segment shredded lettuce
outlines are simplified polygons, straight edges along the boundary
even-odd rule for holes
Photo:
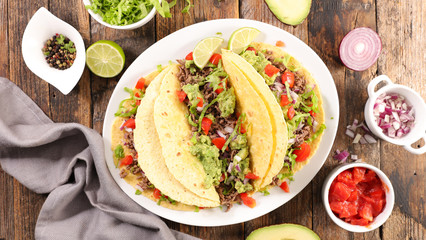
[[[124,117],[129,117],[137,113],[138,105],[136,105],[136,100],[142,100],[144,94],[141,89],[135,90],[139,93],[140,97],[136,97],[135,94],[135,92],[133,90],[126,87],[123,89],[130,94],[130,98],[125,99],[120,102],[119,107],[116,113],[115,112],[115,116]],[[127,109],[124,105],[125,101],[126,103],[128,101],[135,101],[135,103],[130,105],[133,107],[129,112]]]
[[[326,128],[325,124],[321,124],[319,128],[307,141],[307,142],[311,142],[316,139],[316,138],[322,134],[322,133]]]

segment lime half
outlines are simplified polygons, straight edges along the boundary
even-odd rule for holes
[[[210,58],[213,54],[220,46],[223,42],[224,41],[222,38],[216,37],[210,37],[202,40],[197,44],[193,52],[193,58],[195,65],[201,69],[207,64]]]
[[[101,40],[94,43],[87,49],[86,54],[86,63],[89,69],[96,75],[101,77],[108,78],[113,77],[119,74],[122,70],[124,66],[125,60],[125,56],[123,51],[121,47],[116,43],[112,41],[106,40]]]
[[[228,49],[233,51],[235,53],[240,54],[259,34],[261,32],[257,29],[249,27],[243,27],[233,32],[229,40],[228,45]]]

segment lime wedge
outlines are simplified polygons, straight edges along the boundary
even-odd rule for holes
[[[216,37],[210,37],[202,40],[197,44],[193,52],[193,58],[195,65],[201,69],[207,64],[210,58],[213,54],[220,46],[223,42],[224,41],[222,38]]]
[[[122,70],[124,66],[125,60],[125,56],[123,51],[121,47],[116,43],[112,41],[106,40],[101,40],[94,43],[87,49],[86,54],[86,63],[89,69],[96,75],[101,77],[108,78],[113,77],[119,74]]]
[[[260,32],[259,30],[254,28],[248,27],[243,27],[233,32],[229,40],[228,45],[228,49],[233,51],[234,53],[239,54],[257,37]]]

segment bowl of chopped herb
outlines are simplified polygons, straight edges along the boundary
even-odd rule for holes
[[[159,11],[161,15],[168,14],[170,14],[169,10],[170,6],[166,3],[167,7],[161,6],[159,0],[152,1],[150,0],[129,0],[125,1],[115,0],[83,0],[84,5],[92,17],[101,24],[108,27],[116,29],[130,30],[138,28],[146,24],[155,16],[156,8],[161,10]]]
[[[65,95],[69,93],[77,84],[85,68],[85,61],[86,55],[84,42],[79,32],[74,27],[58,18],[48,11],[46,8],[42,7],[35,13],[28,23],[23,35],[22,42],[22,53],[24,61],[28,68],[37,76],[54,86]]]

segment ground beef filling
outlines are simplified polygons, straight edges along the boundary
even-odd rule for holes
[[[137,180],[139,180],[140,181],[136,184],[143,190],[145,190],[153,187],[152,183],[150,183],[149,179],[146,177],[142,169],[138,166],[137,157],[137,153],[134,146],[134,135],[133,131],[128,132],[124,129],[123,128],[124,134],[124,138],[122,141],[123,145],[127,147],[130,151],[131,154],[133,158],[134,159],[132,163],[127,166],[120,171],[120,178],[124,178],[130,173],[137,176]],[[135,115],[133,115],[129,118],[135,118]]]
[[[234,129],[238,120],[236,112],[225,118],[221,117],[221,112],[217,102],[208,108],[205,114],[206,116],[210,114],[215,115],[215,120],[212,124],[208,136],[212,139],[222,137],[217,133],[219,132],[226,136],[226,140],[230,137],[231,133],[225,129]],[[185,60],[177,60],[180,65],[180,70],[177,76],[182,87],[188,84],[194,84],[201,83],[214,69],[210,67],[206,67],[201,70],[195,66],[196,71],[192,74],[189,69],[185,67]],[[222,182],[217,186],[215,188],[219,195],[221,204],[227,206],[227,212],[233,206],[233,202],[239,201],[238,192],[231,184],[227,185]],[[206,103],[209,103],[215,99],[218,95],[209,84],[205,84],[199,88]],[[238,150],[233,150],[229,151],[220,152],[219,159],[226,159],[228,167],[232,159],[238,152]],[[195,114],[189,113],[192,121],[198,125],[199,119]],[[187,104],[188,110],[191,106],[189,100],[185,99],[184,103]],[[192,127],[192,132],[198,132],[198,127]],[[198,112],[199,115],[202,112]]]

